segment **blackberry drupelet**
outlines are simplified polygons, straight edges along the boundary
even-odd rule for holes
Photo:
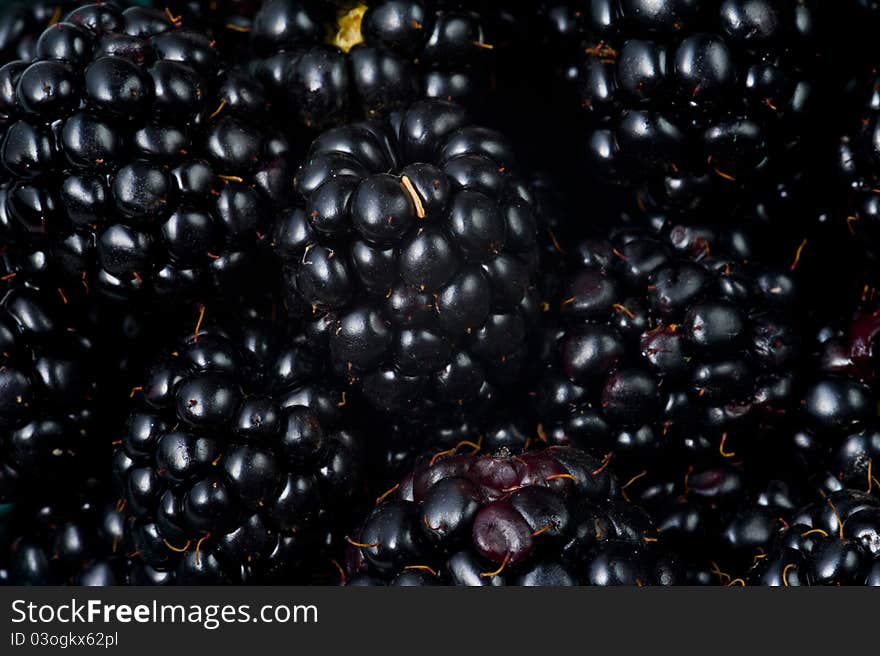
[[[745,232],[723,228],[674,226],[655,231],[637,228],[613,230],[607,240],[587,240],[569,253],[568,277],[556,302],[557,318],[548,324],[542,358],[546,370],[533,384],[542,437],[552,443],[573,444],[599,457],[608,454],[621,477],[636,475],[645,470],[682,481],[689,467],[710,467],[755,455],[759,461],[770,435],[793,410],[797,400],[796,379],[800,346],[796,307],[796,284],[791,273],[750,261],[752,248]]]
[[[348,560],[349,585],[357,585],[668,585],[683,582],[682,565],[658,545],[651,522],[640,509],[623,501],[614,475],[588,454],[570,447],[552,447],[514,457],[504,451],[491,455],[445,451],[423,462],[377,503],[353,539]]]
[[[265,309],[220,319],[211,328],[200,328],[155,364],[142,388],[143,401],[129,416],[121,443],[113,458],[113,471],[124,500],[131,542],[138,555],[134,562],[147,579],[170,577],[176,583],[248,583],[305,581],[322,559],[330,561],[324,550],[334,548],[335,529],[352,510],[361,482],[361,440],[347,428],[351,415],[346,395],[324,384],[321,363],[293,330],[279,330]]]
[[[351,119],[376,116],[403,109],[419,98],[438,98],[468,103],[479,98],[488,85],[491,45],[487,44],[480,15],[463,7],[441,8],[444,3],[432,1],[395,0],[333,4],[311,0],[268,0],[256,15],[251,35],[257,73],[278,101],[307,128],[324,129]]]
[[[27,496],[27,492],[33,485],[84,470],[98,450],[95,444],[96,347],[91,337],[83,332],[81,323],[57,294],[37,291],[17,285],[7,291],[0,302],[0,448],[0,501],[14,501]]]
[[[4,544],[0,550],[0,563],[4,563],[8,583],[12,585],[58,585],[99,586],[122,585],[127,582],[128,563],[125,555],[124,532],[124,517],[119,511],[108,490],[95,480],[90,480],[60,495],[46,482],[36,499],[31,498],[23,499],[16,508],[9,527],[9,544]]]
[[[175,302],[201,296],[214,286],[224,290],[245,288],[264,267],[267,260],[259,254],[273,208],[288,204],[288,146],[284,138],[269,130],[271,121],[261,84],[245,73],[227,66],[208,37],[188,30],[163,11],[134,7],[123,10],[108,2],[80,6],[39,36],[33,62],[17,60],[0,67],[0,112],[8,118],[0,158],[9,181],[0,188],[0,225],[4,241],[14,243],[18,253],[45,252],[65,280],[115,299]]]
[[[5,63],[14,59],[27,60],[33,59],[37,39],[44,30],[57,22],[68,11],[77,5],[76,0],[20,0],[5,5],[0,12],[0,62]]]
[[[815,102],[817,37],[817,9],[811,1],[774,3],[769,0],[730,0],[707,2],[688,0],[590,0],[583,8],[566,3],[551,3],[543,9],[554,46],[573,57],[565,72],[586,112],[589,129],[587,153],[597,170],[611,181],[642,188],[661,207],[716,203],[720,206],[743,195],[753,197],[757,188],[791,183],[792,172],[800,172],[804,162],[795,156],[811,131],[805,127]]]
[[[468,124],[463,108],[443,101],[419,101],[391,125],[374,121],[333,128],[316,139],[294,182],[303,204],[283,214],[276,223],[275,248],[285,265],[285,291],[288,307],[309,317],[313,339],[327,349],[332,368],[360,390],[379,409],[396,413],[399,419],[423,417],[436,408],[473,406],[490,401],[498,387],[514,382],[526,356],[526,342],[538,311],[533,290],[537,255],[536,226],[527,190],[514,173],[515,160],[505,139],[497,132]]]

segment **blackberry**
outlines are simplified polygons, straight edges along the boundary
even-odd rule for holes
[[[4,542],[0,551],[0,562],[5,563],[8,585],[64,585],[97,586],[120,585],[126,582],[127,572],[124,543],[124,520],[107,490],[96,481],[92,480],[72,489],[73,493],[62,496],[44,488],[37,498],[23,499],[9,520],[9,540]]]
[[[62,325],[61,338],[49,336],[45,339],[55,351],[78,360],[80,369],[88,374],[89,386],[83,392],[83,397],[93,416],[101,418],[97,428],[121,425],[126,416],[131,387],[139,385],[153,345],[177,335],[180,311],[179,307],[170,313],[139,305],[104,302],[79,283],[65,284],[48,253],[40,250],[22,253],[14,246],[0,254],[0,281],[4,281],[4,294],[12,290],[34,299]],[[84,440],[83,445],[88,453],[84,458],[98,462],[107,458],[97,452],[106,448],[106,441],[98,438]],[[84,353],[65,345],[71,335],[77,335],[87,349]],[[82,457],[76,469],[83,472]],[[94,468],[90,473],[98,476]]]
[[[845,89],[840,92],[848,99],[843,105],[844,114],[839,118],[840,137],[834,159],[840,184],[839,193],[831,197],[838,202],[831,207],[839,224],[846,227],[850,236],[856,238],[862,250],[866,250],[875,262],[877,257],[877,250],[880,245],[880,212],[875,192],[880,182],[880,154],[877,139],[880,134],[880,108],[877,101],[877,86],[880,82],[876,69],[872,67],[869,71],[858,72],[849,80]],[[873,56],[867,61],[876,61]]]
[[[186,29],[164,12],[138,7],[122,10],[111,2],[80,6],[39,36],[33,62],[15,60],[0,68],[3,89],[0,112],[8,118],[0,155],[8,180],[0,188],[2,237],[21,253],[45,253],[63,279],[113,299],[175,302],[201,296],[214,287],[231,290],[243,289],[267,260],[259,255],[272,208],[287,204],[288,144],[284,138],[268,130],[271,123],[261,84],[248,74],[227,66],[208,37]]]
[[[351,542],[348,564],[351,585],[659,585],[683,582],[682,564],[659,548],[651,522],[640,509],[622,501],[614,475],[586,453],[569,447],[552,447],[514,457],[503,451],[494,455],[441,452],[414,469],[400,484],[378,501]]]
[[[798,491],[779,480],[773,480],[743,496],[743,489],[736,493],[729,489],[726,494],[729,498],[739,495],[739,499],[733,503],[722,501],[710,506],[705,498],[678,502],[678,508],[656,522],[658,532],[670,546],[687,558],[688,552],[682,539],[689,532],[690,548],[709,560],[708,574],[723,585],[799,586],[808,585],[877,585],[880,516],[880,502],[875,496],[843,487],[838,481],[815,489],[805,484]],[[808,498],[818,499],[801,505]]]
[[[268,0],[256,15],[251,33],[252,45],[256,56],[255,69],[275,98],[303,125],[309,128],[323,129],[359,116],[376,116],[403,109],[419,98],[432,97],[463,102],[474,101],[487,86],[491,44],[487,44],[480,14],[463,8],[442,8],[443,2],[404,0],[340,3],[340,7],[318,1]]]
[[[846,519],[853,499],[877,506],[877,481],[872,465],[880,453],[876,424],[876,397],[872,388],[875,366],[873,342],[880,324],[876,313],[867,312],[857,315],[845,331],[826,326],[818,332],[818,353],[802,357],[802,384],[795,389],[799,403],[776,430],[761,437],[760,450],[723,467],[689,469],[683,481],[647,474],[628,490],[631,496],[652,513],[659,531],[681,553],[692,554],[701,550],[716,562],[716,574],[726,582],[738,575],[749,584],[804,585],[816,582],[857,582],[858,577],[838,580],[838,574],[819,576],[818,570],[837,571],[833,559],[839,557],[845,561],[858,555],[860,572],[864,573],[871,559],[853,546]],[[823,545],[819,563],[808,553],[819,540]],[[816,523],[804,515],[818,512],[826,518],[815,532]],[[834,514],[838,509],[844,526],[837,526]],[[823,499],[816,503],[817,492]]]
[[[814,2],[772,2],[768,0],[726,0],[720,3],[685,0],[591,0],[582,9],[569,3],[552,3],[543,9],[554,42],[562,42],[572,58],[564,71],[588,117],[587,155],[599,173],[615,183],[640,188],[661,207],[716,203],[720,207],[778,183],[789,184],[804,164],[796,159],[810,131],[807,127],[816,103],[818,13]]]
[[[361,439],[347,428],[351,410],[344,394],[323,383],[321,363],[293,330],[278,330],[266,311],[253,309],[241,316],[219,317],[209,328],[200,328],[155,363],[142,387],[143,402],[129,415],[120,445],[113,456],[113,473],[123,495],[130,539],[138,555],[134,562],[148,579],[162,574],[181,584],[303,581],[333,544],[336,525],[355,502],[361,479]]]
[[[263,0],[169,0],[158,5],[167,9],[176,21],[190,30],[201,32],[208,36],[216,45],[217,50],[222,53],[227,61],[247,61],[250,56],[250,34],[255,16],[263,4]]]
[[[795,515],[791,524],[775,534],[773,547],[762,557],[756,560],[746,577],[749,585],[794,586],[829,585],[880,585],[880,502],[876,498],[854,490],[841,489],[802,509]]]
[[[880,423],[877,406],[878,396],[876,387],[878,366],[876,348],[877,336],[880,331],[880,310],[859,312],[845,330],[827,327],[819,333],[820,347],[818,370],[814,372],[803,394],[800,422],[792,435],[791,446],[805,472],[814,475],[833,477],[846,487],[870,489],[878,483],[874,463],[880,463]]]
[[[545,369],[533,384],[542,437],[551,443],[571,444],[614,460],[619,476],[633,476],[646,469],[681,481],[690,467],[706,468],[755,455],[760,461],[767,438],[795,408],[800,347],[795,277],[788,271],[751,261],[751,241],[744,231],[709,227],[667,226],[657,233],[643,228],[616,229],[604,240],[587,240],[569,252],[572,262],[557,302],[557,318],[548,324],[541,358]]]
[[[70,471],[83,470],[96,453],[95,434],[97,377],[95,342],[81,329],[82,325],[57,295],[31,290],[19,285],[7,291],[0,302],[0,334],[2,361],[0,368],[0,501],[12,501],[25,497],[32,486]]]
[[[358,388],[376,407],[404,418],[420,417],[435,408],[475,406],[491,400],[497,387],[513,382],[526,356],[526,341],[538,310],[533,288],[537,253],[535,220],[526,190],[514,173],[515,160],[505,139],[497,132],[468,124],[463,108],[440,100],[417,102],[391,125],[377,122],[358,123],[330,129],[315,140],[294,181],[303,204],[279,217],[273,243],[283,263],[287,307],[310,318],[312,338],[328,350],[331,367]]]
[[[651,471],[627,482],[626,496],[644,507],[654,521],[658,532],[667,544],[684,558],[688,559],[713,582],[728,585],[774,546],[778,531],[790,523],[793,515],[806,497],[805,481],[785,467],[772,445],[762,453],[764,460],[689,467],[683,475],[674,475],[667,471]]]

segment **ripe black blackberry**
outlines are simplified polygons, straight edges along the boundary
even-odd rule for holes
[[[208,36],[188,30],[168,12],[137,7],[123,10],[110,2],[80,6],[39,36],[33,62],[15,60],[0,67],[0,112],[7,118],[0,156],[7,178],[0,189],[2,238],[22,253],[40,251],[51,257],[62,277],[112,298],[178,301],[198,296],[215,284],[227,289],[245,287],[266,260],[259,254],[273,208],[288,203],[287,142],[269,129],[271,123],[261,84],[247,74],[227,67]]]
[[[789,409],[788,420],[761,436],[759,451],[737,451],[736,461],[725,466],[689,468],[684,477],[650,471],[633,483],[627,492],[650,512],[664,538],[684,554],[702,553],[716,563],[716,574],[727,582],[737,575],[750,583],[775,585],[806,584],[823,578],[811,570],[810,557],[789,553],[802,547],[786,544],[812,528],[792,525],[806,523],[798,509],[811,504],[818,509],[826,502],[814,503],[818,493],[824,497],[872,497],[875,506],[878,483],[873,464],[880,456],[876,394],[873,387],[876,369],[875,340],[880,327],[880,312],[859,313],[845,330],[826,327],[819,331],[818,353],[805,353],[800,364],[801,383],[795,390],[799,404]],[[849,552],[842,544],[827,546],[840,556]],[[808,546],[819,540],[813,533]],[[788,565],[786,580],[781,575]]]
[[[817,353],[809,359],[809,374],[800,396],[800,411],[791,418],[795,420],[776,440],[781,443],[766,468],[786,473],[792,483],[790,500],[802,500],[796,507],[790,501],[769,514],[766,509],[751,508],[738,512],[725,533],[738,539],[727,541],[736,545],[751,566],[743,576],[748,585],[880,585],[880,483],[873,464],[880,461],[880,436],[876,385],[878,366],[876,342],[880,327],[880,311],[862,309],[849,320],[834,316],[835,324],[843,323],[846,327],[824,326],[818,333]]]
[[[393,123],[357,123],[329,130],[316,139],[294,182],[304,204],[283,214],[276,224],[275,247],[284,263],[287,306],[310,317],[314,338],[328,349],[331,367],[359,388],[376,407],[411,419],[442,406],[468,406],[490,400],[496,387],[514,381],[526,355],[526,340],[537,309],[532,288],[537,257],[536,228],[528,192],[514,173],[515,160],[505,139],[494,131],[469,124],[461,107],[439,100],[417,102]]]
[[[59,585],[98,586],[121,585],[127,582],[127,565],[124,542],[124,519],[107,489],[94,479],[71,488],[62,496],[50,488],[60,482],[54,479],[51,485],[44,481],[43,490],[35,497],[20,499],[8,520],[6,536],[0,548],[0,562],[5,570],[5,583],[13,585]]]
[[[487,44],[480,13],[469,10],[466,3],[402,0],[330,3],[313,0],[268,0],[256,15],[251,33],[256,70],[277,101],[285,106],[300,123],[310,128],[323,129],[354,118],[376,116],[403,109],[419,98],[439,98],[462,102],[475,101],[487,87],[491,44]]]
[[[749,484],[742,474],[735,477],[718,471],[712,485],[690,490],[690,495],[667,507],[665,515],[656,517],[657,531],[670,546],[685,557],[701,558],[709,562],[705,572],[709,579],[723,585],[799,586],[808,585],[880,585],[880,502],[876,496],[842,486],[835,478],[816,488],[799,479],[794,487],[779,480],[765,481],[763,488],[746,489]],[[778,464],[767,469],[781,470]],[[701,483],[711,480],[703,477]]]
[[[96,347],[91,337],[83,332],[82,325],[57,294],[37,291],[17,285],[5,292],[0,305],[0,447],[0,501],[12,501],[25,496],[32,486],[74,471],[82,471],[97,452],[95,443]]]
[[[305,581],[321,559],[330,560],[323,550],[332,548],[337,523],[344,522],[359,489],[362,459],[360,439],[346,428],[351,409],[344,394],[324,384],[321,363],[293,330],[280,331],[264,309],[220,319],[211,328],[200,328],[155,364],[142,387],[143,403],[130,414],[112,465],[129,518],[129,536],[137,555],[135,565],[146,580],[170,578],[180,584]]]
[[[814,106],[818,20],[815,2],[772,2],[768,0],[726,0],[717,3],[686,0],[592,0],[584,5],[551,2],[543,8],[554,41],[573,57],[565,72],[589,118],[588,155],[596,168],[613,182],[644,188],[651,199],[660,206],[690,206],[704,201],[723,204],[742,195],[755,196],[756,187],[789,184],[805,163],[793,157],[810,132],[803,127]]]
[[[351,541],[348,563],[349,585],[669,585],[684,582],[683,565],[660,549],[651,522],[640,509],[621,500],[616,477],[592,457],[571,447],[553,447],[515,457],[504,451],[494,455],[442,452],[425,461],[379,501]]]
[[[613,460],[621,478],[653,470],[681,481],[689,467],[707,467],[745,457],[766,447],[765,436],[790,414],[797,401],[795,383],[800,351],[795,282],[790,272],[751,262],[751,244],[745,232],[721,228],[673,226],[656,232],[638,228],[615,230],[607,240],[586,241],[569,253],[572,263],[556,304],[559,318],[547,328],[542,358],[546,371],[532,383],[543,437],[551,443],[571,444]]]
[[[833,585],[880,585],[880,500],[857,490],[841,488],[797,512],[789,524],[775,533],[771,547],[757,558],[746,576],[749,585],[791,586]]]
[[[827,327],[820,331],[818,366],[814,370],[803,394],[800,420],[792,436],[790,446],[801,468],[810,475],[839,480],[839,485],[852,488],[873,489],[880,478],[880,421],[878,413],[877,377],[880,365],[877,350],[877,340],[880,333],[880,310],[859,312],[845,329]]]

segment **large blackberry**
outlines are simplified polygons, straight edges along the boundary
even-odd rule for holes
[[[283,137],[269,133],[266,101],[260,83],[242,71],[226,68],[208,36],[186,30],[169,12],[133,7],[123,11],[110,2],[80,6],[39,36],[33,62],[15,60],[0,67],[0,112],[8,118],[0,154],[9,182],[0,188],[0,225],[5,241],[15,243],[17,251],[45,253],[65,278],[114,298],[180,299],[199,295],[213,280],[226,287],[247,285],[249,272],[260,269],[259,249],[273,207],[288,202],[287,143]]]
[[[621,500],[616,477],[590,455],[570,447],[553,447],[515,457],[503,452],[494,455],[456,454],[454,450],[439,453],[419,466],[388,494],[381,498],[351,542],[348,567],[352,585],[668,585],[684,582],[683,565],[660,549],[651,522],[640,509]]]
[[[458,101],[473,101],[487,86],[491,45],[487,43],[480,15],[465,8],[442,8],[447,4],[468,4],[413,0],[329,3],[316,0],[268,0],[256,15],[251,34],[258,74],[279,101],[306,127],[322,129],[359,116],[375,116],[404,108],[419,98],[432,97]]]
[[[0,304],[0,441],[0,501],[15,501],[34,483],[83,470],[96,452],[94,436],[96,380],[96,350],[94,342],[80,330],[81,325],[57,294],[41,292],[17,286],[5,293]]]
[[[127,581],[127,565],[124,542],[124,519],[105,487],[92,479],[61,496],[52,489],[58,481],[44,482],[41,496],[21,500],[8,522],[8,544],[4,542],[0,551],[0,561],[6,570],[6,583],[14,585],[54,585],[69,584],[89,586],[121,585]]]
[[[358,123],[329,130],[316,139],[294,182],[304,204],[282,215],[276,224],[275,247],[284,262],[288,306],[311,316],[313,334],[325,342],[333,368],[358,387],[375,406],[412,418],[438,406],[465,406],[490,399],[496,386],[513,380],[525,357],[527,333],[538,308],[532,290],[537,251],[535,221],[527,192],[514,173],[514,157],[505,139],[494,131],[469,124],[461,107],[440,100],[419,101],[393,123]]]
[[[550,3],[545,9],[554,42],[567,44],[574,57],[566,71],[589,118],[588,154],[596,167],[612,181],[645,188],[651,198],[662,206],[697,204],[754,195],[756,187],[789,184],[792,172],[802,172],[803,160],[792,166],[791,153],[809,132],[803,124],[814,103],[818,20],[814,3],[808,1],[732,0],[702,2],[698,0],[589,0],[582,9],[569,3]],[[773,167],[782,169],[767,178]]]
[[[255,310],[199,329],[176,348],[169,349],[153,368],[143,386],[143,403],[130,414],[113,462],[114,475],[121,487],[137,564],[151,578],[168,576],[181,583],[248,582],[304,580],[315,562],[332,543],[336,523],[342,522],[359,487],[362,460],[360,440],[345,427],[350,409],[345,395],[323,384],[320,363],[293,330],[277,330],[277,324]]]
[[[671,226],[657,232],[636,228],[613,231],[609,240],[585,241],[568,255],[574,259],[558,302],[558,321],[548,327],[543,359],[547,371],[534,386],[543,437],[552,443],[571,444],[614,459],[619,476],[636,475],[644,469],[662,471],[680,481],[689,467],[708,467],[743,457],[766,446],[767,429],[777,427],[796,404],[795,376],[801,346],[795,313],[795,281],[789,272],[751,262],[750,240],[741,230]]]

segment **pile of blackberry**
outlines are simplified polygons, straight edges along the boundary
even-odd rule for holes
[[[874,2],[797,0],[604,0],[527,3],[442,0],[20,0],[0,7],[0,583],[48,585],[326,584],[347,586],[880,585],[880,217],[876,32],[880,17]]]

